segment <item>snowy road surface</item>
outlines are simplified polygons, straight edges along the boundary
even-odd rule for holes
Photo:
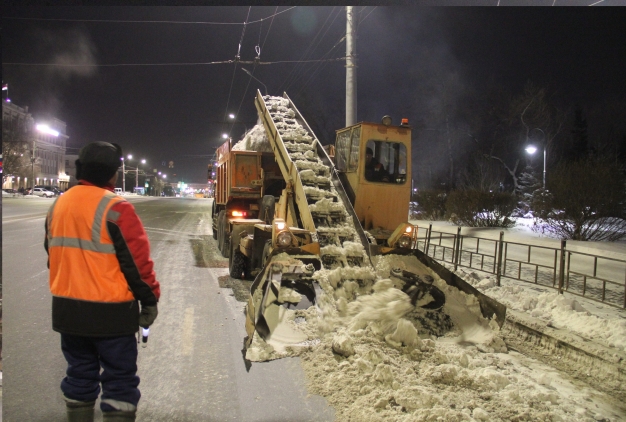
[[[333,411],[322,397],[307,394],[304,374],[298,359],[288,359],[246,368],[241,351],[245,334],[243,304],[230,295],[232,290],[219,287],[218,277],[225,274],[225,260],[215,253],[210,228],[211,201],[190,199],[151,199],[137,198],[131,200],[137,209],[149,236],[158,279],[162,284],[162,295],[159,305],[159,317],[151,329],[147,347],[139,349],[139,368],[141,396],[137,421],[333,421]],[[42,245],[44,214],[51,201],[31,200],[4,200],[3,241],[4,300],[3,401],[4,421],[64,421],[65,407],[59,387],[65,369],[58,334],[51,330],[50,313],[51,300],[47,284],[46,256]],[[96,420],[102,420],[98,410]]]
[[[614,421],[626,420],[624,403],[556,369],[510,349],[506,353],[453,335],[437,339],[422,338],[408,346],[394,343],[392,335],[387,341],[372,323],[364,329],[350,331],[342,327],[300,357],[246,365],[242,355],[244,319],[240,284],[226,276],[226,260],[217,253],[210,229],[210,201],[197,199],[132,199],[146,227],[151,241],[158,279],[163,287],[157,322],[152,327],[147,348],[140,348],[139,369],[142,393],[138,421],[336,421],[508,420]],[[4,349],[3,354],[3,408],[5,421],[64,421],[64,405],[58,386],[64,372],[64,361],[59,349],[58,334],[50,330],[50,299],[43,247],[43,214],[51,202],[43,199],[29,201],[3,200]],[[574,306],[571,301],[560,305],[555,299],[511,286],[520,300],[546,312],[549,306]],[[332,340],[339,334],[352,343],[355,353],[347,358],[332,353]]]

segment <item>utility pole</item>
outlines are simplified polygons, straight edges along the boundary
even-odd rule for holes
[[[123,156],[122,158],[122,173],[123,177],[122,178],[122,182],[123,186],[122,187],[122,191],[125,195],[125,173],[126,175],[125,168],[125,160]]]
[[[33,147],[31,159],[32,171],[32,179],[31,184],[32,182],[32,187],[34,190],[35,184],[35,169],[34,167],[36,159],[35,157],[36,147],[36,141],[37,140],[33,139]]]
[[[357,96],[356,73],[356,36],[353,23],[353,6],[346,6],[346,83],[346,127],[350,126],[356,123],[356,102]]]

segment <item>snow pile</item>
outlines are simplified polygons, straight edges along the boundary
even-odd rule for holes
[[[264,127],[259,120],[256,125],[249,131],[245,133],[243,138],[236,144],[232,148],[232,150],[241,151],[272,152],[271,146],[267,138]]]
[[[399,268],[422,275],[430,275],[430,270],[422,266],[416,257],[392,256],[376,257],[375,267],[342,267],[316,272],[314,276],[322,288],[317,306],[304,311],[290,311],[289,327],[306,328],[306,340],[295,346],[278,351],[260,342],[254,342],[247,357],[270,359],[276,356],[301,356],[301,361],[309,382],[309,392],[324,396],[335,409],[337,421],[494,421],[527,420],[562,421],[619,420],[619,416],[599,396],[590,401],[588,388],[570,383],[554,370],[515,352],[507,351],[500,337],[497,324],[482,319],[474,298],[453,289],[448,290],[444,282],[435,276],[435,285],[446,292],[446,304],[439,323],[450,323],[449,331],[440,336],[430,335],[436,312],[413,307],[407,295],[400,290],[404,282],[390,275],[392,269]],[[329,247],[325,250],[346,255],[344,248]],[[284,297],[292,297],[291,292],[285,292]]]
[[[326,397],[336,411],[336,421],[506,421],[513,420],[576,421],[607,420],[607,416],[615,417],[609,409],[599,408],[597,403],[581,401],[584,394],[546,367],[531,366],[521,354],[488,352],[475,345],[459,342],[448,336],[435,340],[418,334],[413,323],[402,317],[408,304],[397,294],[398,290],[389,288],[380,292],[380,301],[375,299],[376,293],[352,308],[348,306],[348,314],[357,311],[349,325],[325,336],[320,345],[312,348],[302,355],[302,363],[309,380],[309,392]]]
[[[496,284],[495,276],[480,277],[477,273],[467,269],[459,269],[460,275],[479,290],[513,310],[519,311],[546,322],[550,327],[566,329],[585,338],[593,340],[600,344],[626,352],[626,320],[617,316],[613,318],[606,317],[602,318],[589,312],[575,299],[570,296],[561,295],[552,290],[543,292],[538,294],[528,286],[511,283],[508,279],[499,288]]]

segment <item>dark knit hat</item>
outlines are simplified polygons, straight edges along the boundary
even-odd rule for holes
[[[121,166],[122,149],[118,145],[99,141],[88,144],[79,151],[79,159],[82,165],[86,166],[92,164],[99,164],[106,167],[112,167],[117,168]]]
[[[107,185],[111,179],[117,172],[122,163],[122,151],[120,145],[104,142],[94,142],[87,145],[80,150],[78,160],[76,160],[76,177],[80,180],[85,180],[92,183],[97,186],[103,187]]]

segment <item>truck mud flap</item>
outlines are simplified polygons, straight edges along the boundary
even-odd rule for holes
[[[411,255],[416,256],[419,261],[427,267],[431,269],[442,279],[449,285],[467,294],[475,296],[478,300],[483,317],[490,320],[494,318],[501,329],[506,319],[506,306],[487,296],[436,261],[419,250],[415,249],[404,249],[398,248],[382,254]]]
[[[321,268],[321,263],[318,256],[305,251],[299,248],[277,248],[268,256],[266,265],[257,275],[251,287],[251,294],[246,307],[246,330],[247,334],[246,347],[249,347],[255,331],[265,340],[269,339],[280,323],[272,313],[271,322],[267,314],[270,307],[274,313],[276,305],[289,309],[305,309],[316,304],[318,286],[310,277],[313,273]],[[287,287],[301,295],[301,299],[296,303],[286,302],[278,302],[281,287]],[[286,253],[292,260],[282,259],[276,255]],[[301,262],[294,264],[293,259]]]

